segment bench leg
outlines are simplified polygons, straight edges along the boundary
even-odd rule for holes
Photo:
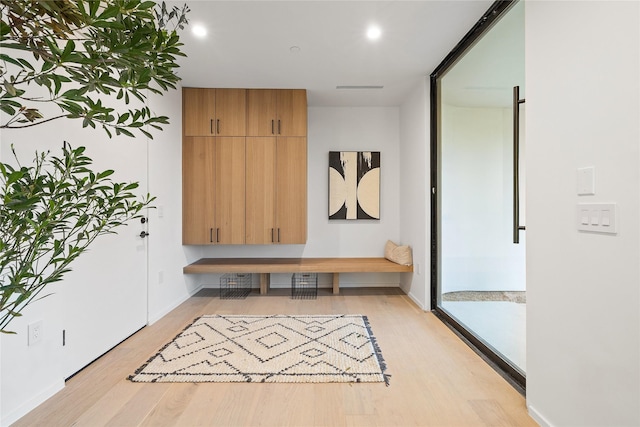
[[[333,273],[333,293],[334,295],[338,295],[339,293],[339,273]]]
[[[270,287],[270,274],[268,273],[260,273],[260,293],[261,295],[265,295],[267,294]]]

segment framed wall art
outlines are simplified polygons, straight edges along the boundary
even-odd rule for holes
[[[329,220],[371,219],[376,220],[380,219],[380,152],[366,151],[350,151],[344,152],[330,151],[329,156]]]

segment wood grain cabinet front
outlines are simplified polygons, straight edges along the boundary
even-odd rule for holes
[[[243,197],[237,197],[238,194],[244,194],[245,178],[245,137],[183,137],[183,245],[243,244],[245,232],[245,206]]]
[[[224,89],[202,88],[183,88],[183,136],[246,136],[246,89]]]
[[[247,89],[247,136],[307,136],[307,107],[306,90],[302,89]]]
[[[277,89],[233,89],[183,88],[183,245],[235,244],[305,244],[307,237],[307,110],[305,90]]]
[[[250,244],[305,244],[307,237],[307,150],[306,137],[246,137],[246,230],[245,243]]]

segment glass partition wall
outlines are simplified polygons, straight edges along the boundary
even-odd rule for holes
[[[432,214],[434,271],[433,305],[441,316],[451,323],[477,347],[484,351],[517,382],[524,387],[526,367],[525,350],[526,309],[524,203],[523,194],[525,172],[521,160],[524,156],[525,144],[523,139],[524,113],[524,2],[498,1],[432,75],[432,137],[436,138],[432,154],[433,208]]]

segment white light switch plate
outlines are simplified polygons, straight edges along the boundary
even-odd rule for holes
[[[595,167],[586,167],[577,169],[577,195],[595,195]]]
[[[577,206],[577,229],[581,231],[601,233],[612,234],[617,234],[617,205],[614,203],[579,203]]]

